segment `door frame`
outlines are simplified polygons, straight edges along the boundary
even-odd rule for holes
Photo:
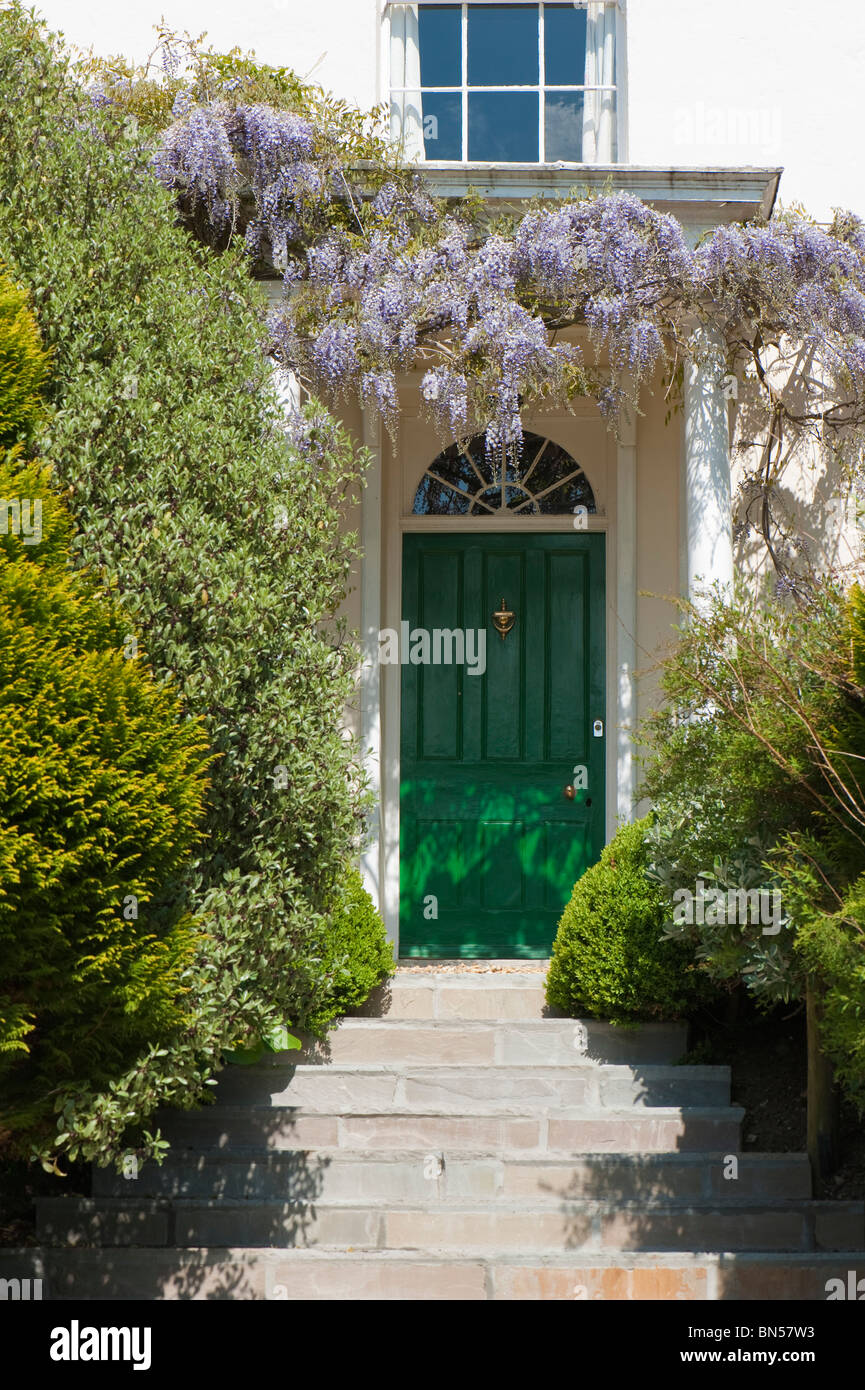
[[[402,567],[403,535],[408,532],[567,532],[573,529],[572,516],[461,518],[413,515],[402,512],[401,449],[387,446],[376,421],[365,411],[363,436],[372,458],[361,502],[361,548],[362,634],[365,656],[361,682],[360,736],[363,750],[372,749],[365,762],[377,803],[361,864],[366,884],[382,914],[388,935],[398,949],[400,872],[399,859],[400,830],[399,821],[401,709],[401,668],[394,665],[374,666],[378,632],[385,627],[399,627],[402,610]],[[588,531],[605,533],[606,646],[605,651],[606,688],[605,837],[609,843],[619,823],[632,819],[635,809],[635,768],[630,740],[636,717],[635,658],[637,647],[637,544],[636,419],[621,423],[618,439],[607,455],[607,482],[602,508],[587,517]],[[557,435],[555,416],[544,416],[526,423],[554,439]],[[568,418],[598,419],[596,409],[576,408]],[[418,480],[430,460],[417,462]],[[592,464],[585,470],[594,487]]]

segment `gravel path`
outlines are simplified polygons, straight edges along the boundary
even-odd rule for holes
[[[447,960],[426,960],[420,961],[409,958],[397,961],[397,969],[399,974],[426,973],[457,974],[546,974],[550,962],[545,959],[509,960],[489,960],[469,959]]]

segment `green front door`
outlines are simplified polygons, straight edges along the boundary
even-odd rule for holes
[[[604,842],[605,675],[604,670],[604,536],[584,533],[415,535],[404,536],[403,567],[400,859],[400,955],[436,957],[540,957],[549,955],[558,920],[576,879],[597,859]],[[514,615],[503,638],[492,615],[503,610]],[[577,790],[572,800],[563,791],[568,784]]]

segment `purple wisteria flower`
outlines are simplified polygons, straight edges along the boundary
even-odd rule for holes
[[[370,371],[362,373],[360,380],[360,395],[364,405],[374,403],[379,412],[388,423],[393,425],[398,415],[399,404],[395,374],[391,371]]]
[[[87,96],[94,109],[102,109],[112,104],[112,98],[105,90],[101,84],[96,84],[87,90]]]
[[[865,395],[865,225],[851,214],[839,214],[828,230],[797,214],[781,214],[767,224],[720,226],[692,250],[678,221],[625,192],[532,208],[511,228],[485,231],[473,212],[450,211],[432,198],[421,177],[396,171],[370,196],[340,158],[333,135],[296,113],[222,101],[196,108],[180,97],[155,165],[164,182],[207,208],[214,226],[224,227],[245,188],[255,204],[245,243],[255,257],[266,253],[284,274],[287,296],[270,320],[273,346],[281,360],[340,396],[351,390],[391,421],[396,413],[398,374],[420,368],[422,403],[454,438],[486,426],[491,447],[519,445],[521,404],[528,399],[565,400],[573,390],[592,389],[602,413],[612,421],[658,371],[700,351],[696,335],[702,324],[712,326],[732,358],[758,359],[766,343],[797,342],[822,369],[804,388],[815,398],[843,400],[849,413]],[[579,343],[562,334],[571,327],[585,329],[600,369],[585,368]]]
[[[795,341],[822,363],[830,392],[843,396],[851,387],[857,395],[862,389],[865,354],[865,249],[855,220],[843,220],[837,225],[849,235],[840,236],[794,214],[784,214],[766,226],[717,228],[695,254],[694,289],[710,301],[729,334],[759,335],[761,341]]]
[[[286,416],[285,431],[287,441],[293,453],[308,461],[314,462],[326,454],[336,452],[339,444],[339,427],[333,417],[318,403],[312,402],[304,409],[290,411]]]
[[[223,226],[230,218],[232,201],[239,185],[237,166],[219,109],[197,107],[166,132],[163,145],[154,158],[154,168],[157,175],[166,186],[205,202],[215,227]]]
[[[315,372],[333,391],[344,393],[352,383],[356,383],[360,372],[360,358],[358,350],[358,328],[352,324],[327,323],[312,342],[312,361]]]
[[[177,93],[172,106],[172,116],[175,121],[181,120],[191,111],[195,104],[195,100],[191,92],[184,89]]]
[[[421,393],[424,400],[432,407],[439,418],[446,421],[447,427],[454,438],[462,437],[468,432],[469,424],[468,401],[468,384],[465,376],[446,367],[439,367],[425,372],[421,385]]]

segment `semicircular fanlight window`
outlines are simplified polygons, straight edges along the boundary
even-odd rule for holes
[[[512,515],[571,514],[577,506],[584,506],[589,514],[597,511],[593,491],[580,465],[562,448],[549,439],[526,432],[519,452],[512,446],[504,446],[488,454],[484,435],[477,435],[467,443],[456,443],[444,450],[426,470],[414,497],[413,514],[483,516],[505,512]]]

